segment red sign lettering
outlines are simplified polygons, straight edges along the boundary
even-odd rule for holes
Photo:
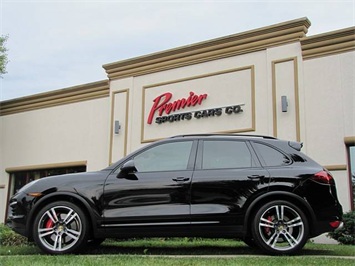
[[[153,120],[154,116],[154,115],[157,111],[159,116],[162,116],[164,112],[169,115],[172,112],[174,112],[178,110],[183,109],[186,107],[192,107],[198,105],[196,104],[201,105],[202,101],[207,98],[207,94],[196,95],[194,92],[190,92],[188,97],[179,99],[173,102],[168,102],[170,101],[172,97],[172,93],[168,92],[156,97],[153,101],[153,105],[150,111],[147,122],[149,124],[151,124]]]

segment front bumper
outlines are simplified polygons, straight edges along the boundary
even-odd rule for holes
[[[16,198],[12,198],[9,205],[7,216],[6,225],[8,226],[14,231],[26,237],[28,236],[26,228],[26,221],[27,211],[21,203]]]

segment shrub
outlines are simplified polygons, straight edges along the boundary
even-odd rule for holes
[[[23,246],[28,245],[28,239],[18,234],[13,231],[7,226],[3,224],[0,224],[0,246]]]
[[[355,245],[355,211],[350,211],[352,212],[345,213],[343,216],[343,220],[344,226],[341,228],[339,228],[329,234],[330,237],[345,245]]]

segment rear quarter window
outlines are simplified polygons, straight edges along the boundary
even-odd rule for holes
[[[254,142],[253,145],[255,148],[259,158],[260,158],[262,163],[266,166],[279,166],[288,165],[292,162],[291,161],[285,154],[278,150],[270,146],[260,143]]]

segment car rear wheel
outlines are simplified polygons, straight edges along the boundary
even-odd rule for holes
[[[277,255],[278,254],[293,254],[300,250],[305,244],[308,238],[309,227],[307,219],[303,212],[298,207],[291,203],[286,201],[274,201],[264,205],[257,211],[253,222],[252,231],[254,241],[262,250],[269,254]]]
[[[88,232],[88,226],[85,215],[79,207],[72,203],[64,201],[57,201],[59,202],[54,202],[42,208],[36,217],[34,222],[33,233],[34,239],[37,245],[44,251],[51,254],[64,254],[79,251],[87,242]]]

